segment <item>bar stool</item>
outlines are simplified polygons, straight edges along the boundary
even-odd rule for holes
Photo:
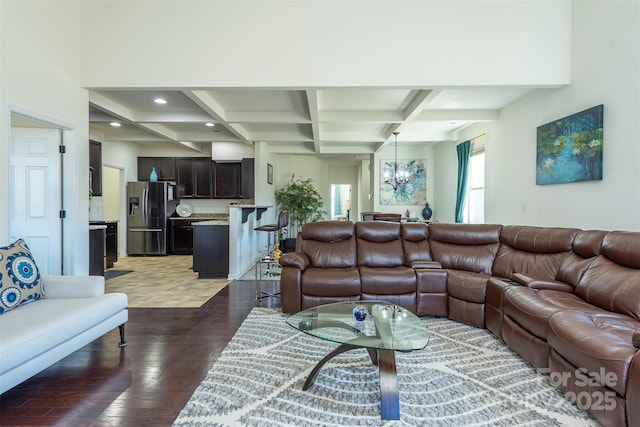
[[[268,246],[267,248],[269,254],[275,249],[275,244],[278,240],[277,238],[277,234],[280,230],[288,225],[289,221],[289,215],[288,211],[280,211],[278,218],[277,224],[262,225],[253,229],[256,231],[265,231],[269,233],[268,238]],[[272,247],[272,245],[272,235],[274,239]]]

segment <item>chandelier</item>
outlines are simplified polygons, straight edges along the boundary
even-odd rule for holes
[[[392,169],[391,173],[387,169],[383,175],[383,182],[389,185],[393,188],[394,192],[398,189],[400,185],[408,184],[414,178],[411,173],[401,168],[398,163],[397,146],[397,137],[400,132],[393,132],[395,139],[395,155]]]

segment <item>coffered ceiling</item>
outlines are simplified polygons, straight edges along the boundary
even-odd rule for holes
[[[404,144],[434,144],[458,139],[457,132],[477,122],[497,120],[502,108],[530,92],[532,88],[520,87],[408,88],[370,88],[346,87],[342,88],[218,88],[196,89],[105,89],[90,91],[90,127],[104,134],[105,141],[127,141],[142,144],[178,144],[199,151],[213,142],[234,142],[250,144],[257,141],[267,142],[274,153],[309,154],[329,157],[374,153],[393,140],[393,131],[399,131],[398,142]],[[166,104],[156,104],[154,99],[159,97],[166,100]],[[121,123],[120,127],[110,126],[112,122]],[[212,128],[204,123],[215,123]]]

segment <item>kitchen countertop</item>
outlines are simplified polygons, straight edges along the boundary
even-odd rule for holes
[[[229,221],[227,220],[208,220],[204,221],[200,221],[191,225],[195,226],[199,226],[216,225],[229,225]]]
[[[196,213],[198,214],[193,214],[188,217],[179,217],[181,216],[170,217],[169,219],[173,221],[180,220],[198,220],[198,221],[202,220],[206,221],[207,220],[219,220],[228,221],[228,214],[224,213]]]

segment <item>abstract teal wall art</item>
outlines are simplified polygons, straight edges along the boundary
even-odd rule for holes
[[[537,132],[536,184],[541,185],[598,180],[602,180],[603,174],[603,105],[599,105],[538,127]]]
[[[390,184],[384,184],[384,177],[386,172],[390,177],[393,173],[394,160],[381,160],[380,205],[405,204],[415,204],[413,205],[423,204],[426,199],[426,175],[425,162],[422,160],[398,160],[398,165],[400,169],[408,172],[411,177],[410,183],[400,184],[395,192]]]

